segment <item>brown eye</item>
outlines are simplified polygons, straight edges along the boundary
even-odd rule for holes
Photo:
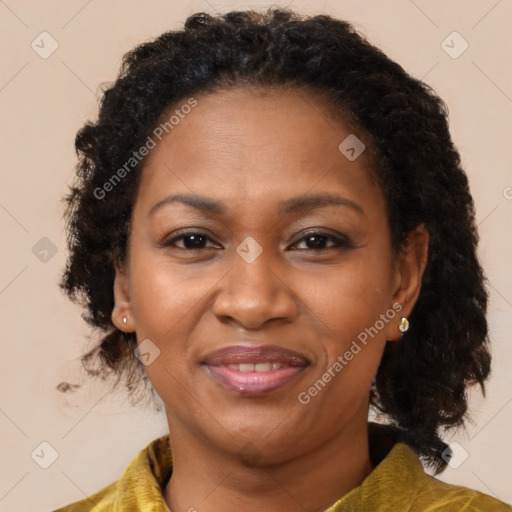
[[[204,249],[207,242],[212,240],[204,233],[198,232],[187,232],[175,237],[168,241],[163,242],[162,247],[169,247],[174,246],[180,249],[189,250],[193,250]],[[177,243],[182,241],[184,246],[178,246]]]
[[[303,242],[309,246],[304,249],[308,250],[319,251],[329,249],[342,247],[347,248],[353,247],[350,241],[345,237],[337,237],[328,233],[318,232],[311,232],[297,241],[294,245],[296,245],[300,242]],[[335,245],[328,247],[325,246],[329,241]]]

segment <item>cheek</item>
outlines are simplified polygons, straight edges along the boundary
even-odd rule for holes
[[[396,314],[390,303],[391,296],[390,279],[391,260],[384,257],[376,257],[374,252],[362,250],[359,255],[325,274],[322,278],[304,277],[310,288],[306,304],[311,311],[310,321],[317,323],[316,330],[322,332],[322,343],[319,349],[323,354],[318,368],[311,375],[311,386],[321,378],[331,390],[322,394],[317,402],[336,415],[357,408],[368,392],[378,368],[386,342],[386,329]]]
[[[338,350],[376,323],[382,314],[391,306],[390,302],[392,291],[389,286],[391,262],[384,257],[375,258],[371,252],[363,250],[343,264],[322,271],[322,275],[317,274],[305,273],[301,279],[304,285],[303,297],[308,309],[315,314],[311,318],[317,318],[323,322],[328,339],[334,338],[334,347]],[[379,322],[379,331],[383,331],[382,327]]]
[[[153,337],[160,340],[178,337],[174,333],[184,329],[190,318],[196,316],[204,305],[207,299],[208,292],[219,278],[218,273],[212,268],[201,272],[185,265],[174,265],[160,255],[147,253],[138,258],[136,253],[132,259],[131,276],[132,308],[138,334],[147,337]]]
[[[172,264],[163,252],[154,252],[135,247],[132,253],[130,270],[132,305],[132,310],[139,342],[149,340],[157,347],[152,350],[159,355],[145,369],[149,379],[159,395],[176,404],[185,404],[191,397],[182,387],[189,388],[192,384],[191,361],[196,361],[197,349],[193,340],[204,339],[204,332],[210,332],[204,326],[211,304],[211,292],[215,290],[215,286],[227,271],[223,266],[206,265],[199,270],[197,265]]]
[[[139,343],[148,343],[149,351],[152,355],[149,364],[145,364],[145,371],[153,387],[166,404],[172,404],[172,408],[178,410],[190,400],[190,383],[188,383],[190,368],[187,363],[189,359],[189,341],[197,327],[198,315],[202,315],[202,301],[208,286],[200,280],[189,280],[186,275],[159,258],[146,254],[144,258],[133,258],[131,269],[132,295],[132,309]]]

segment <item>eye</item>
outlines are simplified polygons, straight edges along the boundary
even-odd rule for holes
[[[311,246],[304,248],[307,250],[320,251],[339,247],[350,248],[354,247],[348,238],[344,236],[337,237],[331,234],[322,232],[310,232],[305,236],[298,240],[294,245],[296,245],[300,242],[303,242]],[[325,244],[330,240],[334,245],[329,247],[325,247]]]
[[[189,250],[193,250],[204,249],[207,241],[213,241],[205,233],[199,232],[186,232],[169,240],[162,243],[162,246],[165,247],[175,246],[179,249]],[[178,246],[176,242],[183,242],[183,246]]]
[[[304,243],[309,246],[301,249],[319,251],[335,248],[352,248],[354,247],[348,238],[342,235],[338,237],[328,233],[322,232],[311,232],[297,241],[294,246],[300,243]],[[208,241],[213,242],[211,238],[206,233],[200,232],[186,232],[169,240],[162,243],[162,247],[174,247],[188,251],[206,249]],[[332,243],[330,247],[325,246],[328,242]],[[177,244],[182,242],[182,246]]]

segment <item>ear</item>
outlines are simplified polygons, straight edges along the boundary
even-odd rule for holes
[[[115,274],[113,290],[114,294],[114,306],[111,317],[113,324],[122,331],[127,332],[135,332],[135,324],[132,312],[131,302],[129,288],[129,277],[125,265],[115,265]],[[122,320],[126,317],[126,323]]]
[[[392,341],[397,341],[401,339],[402,334],[398,328],[401,318],[409,316],[420,294],[422,277],[427,264],[428,255],[429,235],[424,226],[420,225],[408,233],[406,245],[399,253],[396,257],[394,273],[393,294],[392,302],[394,310],[398,312],[397,317],[387,325],[387,340]]]

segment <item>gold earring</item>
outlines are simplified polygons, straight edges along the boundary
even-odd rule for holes
[[[400,332],[402,333],[406,332],[409,328],[409,322],[407,318],[406,317],[402,317],[401,320],[399,327]]]

